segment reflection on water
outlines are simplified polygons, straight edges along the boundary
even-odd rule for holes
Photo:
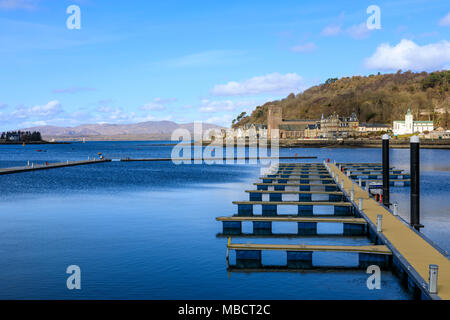
[[[229,216],[236,213],[236,207],[230,202],[249,199],[244,190],[251,189],[259,174],[258,166],[240,165],[188,165],[176,166],[170,163],[128,163],[115,162],[111,163],[18,174],[0,177],[0,255],[0,298],[63,298],[179,299],[411,299],[394,275],[388,271],[382,273],[382,290],[368,290],[366,286],[367,275],[364,270],[322,270],[318,272],[277,272],[272,266],[272,271],[247,273],[233,272],[229,275],[226,264],[226,238],[217,235],[222,233],[222,224],[214,220],[218,216]],[[171,147],[158,142],[118,142],[90,142],[83,144],[45,146],[47,152],[36,152],[43,146],[0,146],[0,167],[24,165],[29,160],[33,162],[81,160],[99,153],[124,157],[170,157]],[[448,168],[449,151],[435,150],[422,150],[422,173],[422,221],[425,226],[424,232],[445,249],[450,250],[449,172],[438,168]],[[339,161],[380,161],[381,155],[378,149],[324,149],[283,149],[280,155],[317,155],[319,161],[329,158]],[[325,243],[336,236],[305,237],[282,237],[286,230],[278,229],[281,236],[263,237],[243,235],[235,241],[259,243]],[[75,292],[66,289],[66,266],[78,264],[82,270],[82,291]],[[394,188],[392,198],[400,203],[400,214],[407,220],[409,207],[409,188]],[[409,165],[409,150],[392,150],[391,158],[394,165],[407,170]],[[338,237],[342,244],[367,244],[367,238]],[[265,255],[263,262],[269,265],[286,261],[283,255]]]

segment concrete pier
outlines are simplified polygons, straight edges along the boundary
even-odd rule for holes
[[[34,164],[30,166],[17,167],[11,168],[6,168],[0,169],[0,175],[12,174],[26,172],[44,170],[54,169],[59,168],[76,166],[94,164],[108,162],[112,161],[106,159],[100,160],[91,159],[93,160],[81,161],[69,161],[58,163],[52,163],[41,165],[36,165]]]

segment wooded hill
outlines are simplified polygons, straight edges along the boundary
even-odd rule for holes
[[[283,106],[283,119],[320,119],[323,113],[325,117],[335,112],[345,117],[355,112],[361,122],[392,124],[392,120],[403,120],[407,109],[411,108],[415,120],[435,120],[435,127],[441,126],[447,129],[450,125],[448,114],[450,107],[450,71],[443,71],[428,73],[401,72],[401,70],[394,74],[383,74],[364,76],[345,77],[340,79],[334,78],[329,79],[323,84],[312,87],[302,93],[296,95],[292,93],[284,99],[265,103],[264,105],[256,107],[250,116],[244,113],[240,114],[233,122],[233,127],[239,127],[248,123],[254,123],[267,124],[268,105],[277,104]]]

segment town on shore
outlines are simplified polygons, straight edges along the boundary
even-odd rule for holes
[[[270,139],[273,135],[274,130],[278,130],[280,146],[288,147],[315,146],[319,147],[328,146],[345,146],[376,147],[381,144],[381,136],[386,133],[393,136],[393,146],[401,147],[407,144],[411,135],[419,135],[426,145],[444,147],[450,144],[450,131],[441,127],[435,128],[433,120],[425,121],[415,121],[410,109],[406,112],[404,120],[395,120],[392,125],[376,123],[360,123],[355,113],[347,116],[340,116],[336,112],[326,117],[322,116],[320,120],[307,120],[303,119],[293,120],[283,120],[281,105],[269,105],[268,109],[267,124],[259,124],[251,123],[228,130],[223,129],[222,136],[233,137],[237,139],[248,138],[256,132],[258,137]]]
[[[302,92],[290,94],[282,99],[267,102],[257,107],[250,113],[242,112],[232,122],[232,129],[225,134],[238,138],[249,137],[255,131],[261,136],[270,138],[274,129],[278,130],[277,136],[280,140],[280,144],[297,145],[337,145],[362,144],[380,144],[382,134],[389,134],[397,144],[406,143],[411,135],[418,135],[424,144],[450,144],[450,120],[449,116],[450,104],[449,90],[450,82],[450,71],[446,70],[420,73],[399,70],[395,73],[335,78],[331,78]]]

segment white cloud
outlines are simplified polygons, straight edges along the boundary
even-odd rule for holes
[[[160,111],[165,110],[165,106],[162,104],[154,102],[150,102],[140,107],[141,110],[146,111]]]
[[[115,108],[107,106],[101,106],[96,110],[102,115],[98,115],[98,114],[94,117],[95,121],[103,121],[101,122],[108,121],[119,122],[128,121],[132,120],[136,115],[135,112],[128,113],[126,112],[121,108]]]
[[[273,73],[262,76],[255,77],[241,82],[236,82],[232,81],[225,84],[213,86],[212,94],[218,96],[227,96],[250,95],[266,93],[273,93],[284,94],[297,91],[301,91],[303,88],[303,78],[295,73],[281,74],[277,73]]]
[[[116,113],[122,109],[110,107],[106,105],[102,105],[97,108],[97,110],[98,112],[103,113]]]
[[[386,70],[398,70],[398,69],[419,71],[440,69],[450,64],[450,42],[446,40],[421,46],[410,40],[403,39],[395,46],[391,46],[387,43],[382,44],[377,48],[375,53],[365,61],[365,66],[371,69]]]
[[[166,104],[170,104],[175,102],[178,100],[175,98],[158,98],[160,97],[153,99],[154,100],[150,102],[139,108],[142,110],[145,111],[162,111],[166,109]]]
[[[167,104],[176,102],[178,100],[175,98],[162,98],[158,97],[152,100],[156,103]]]
[[[39,126],[45,126],[50,124],[46,121],[40,120],[38,121],[27,121],[23,122],[18,125],[19,128],[29,128]]]
[[[0,121],[4,128],[11,129],[30,127],[40,125],[74,126],[77,125],[91,123],[103,124],[107,123],[116,124],[145,122],[146,121],[171,121],[174,115],[169,115],[155,116],[148,113],[144,113],[139,114],[133,111],[128,111],[120,107],[112,107],[105,104],[98,106],[95,110],[79,108],[75,111],[69,112],[64,111],[59,101],[55,100],[43,105],[38,105],[31,107],[20,106],[11,112],[5,114],[0,111]],[[174,101],[174,99],[168,99],[168,101]],[[157,98],[158,101],[164,100]],[[109,100],[105,100],[107,103]]]
[[[62,112],[62,106],[58,100],[53,100],[44,105],[38,105],[28,108],[21,106],[16,108],[12,113],[12,117],[17,118],[22,118],[20,119],[32,117],[38,118],[39,117],[43,117],[47,118],[52,117]]]
[[[450,26],[450,11],[449,13],[439,21],[439,25],[442,26]]]
[[[291,51],[301,53],[316,51],[317,47],[314,43],[310,42],[308,43],[307,43],[295,46],[291,48]]]
[[[322,36],[336,36],[340,35],[344,33],[355,39],[362,39],[367,38],[370,34],[371,30],[367,28],[367,24],[364,22],[360,24],[353,25],[343,30],[341,25],[329,25],[324,28],[321,33]]]
[[[158,117],[151,114],[144,114],[142,115],[135,112],[128,112],[121,108],[113,108],[105,106],[101,106],[96,110],[97,114],[84,114],[84,118],[80,119],[76,114],[77,113],[72,113],[70,119],[74,121],[77,125],[82,124],[90,123],[105,124],[114,124],[133,123],[137,123],[149,121],[161,121],[165,120],[167,121],[172,120],[172,115],[162,117]],[[82,117],[82,114],[78,115]]]
[[[7,107],[8,105],[4,103],[0,102],[0,109],[3,109]]]
[[[235,110],[236,106],[234,102],[230,100],[220,101],[212,101],[205,99],[203,100],[202,101],[202,105],[199,109],[200,112],[207,113],[220,112],[227,111],[231,111]]]
[[[0,9],[10,10],[19,9],[24,9],[29,10],[34,9],[36,5],[36,1],[34,0],[0,0]]]
[[[321,35],[326,36],[334,36],[339,35],[342,31],[341,26],[339,25],[328,25],[321,31]]]
[[[173,116],[171,115],[161,117],[157,117],[152,115],[149,115],[145,116],[137,116],[133,117],[131,123],[137,123],[151,121],[173,121]]]
[[[231,115],[225,115],[221,116],[217,116],[209,118],[203,121],[206,123],[213,124],[225,127],[229,127],[231,122],[232,122],[233,116]]]
[[[367,28],[367,24],[365,23],[360,23],[362,24],[354,25],[346,29],[346,31],[352,38],[357,39],[362,39],[367,38],[370,34],[371,30]]]

